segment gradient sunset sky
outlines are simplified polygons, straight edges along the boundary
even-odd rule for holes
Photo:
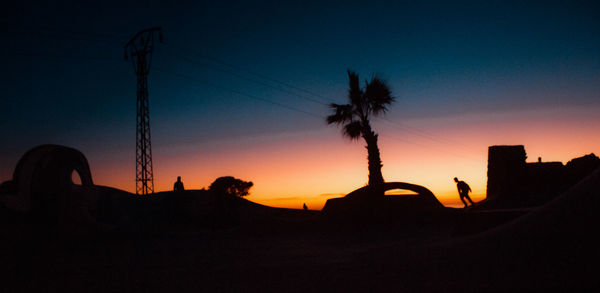
[[[378,132],[385,180],[419,184],[431,189],[442,202],[450,206],[458,201],[453,176],[470,183],[477,201],[485,197],[488,146],[524,144],[530,161],[566,161],[600,150],[600,5],[598,1],[447,1],[435,2],[299,1],[287,4],[276,1],[195,1],[173,4],[168,1],[148,1],[142,5],[121,1],[26,2],[8,4],[0,13],[2,30],[0,94],[0,181],[10,180],[17,161],[28,149],[41,144],[61,144],[81,150],[88,158],[95,183],[135,192],[135,118],[136,78],[130,62],[123,60],[123,46],[138,30],[161,25],[166,43],[156,46],[149,82],[150,115],[156,192],[170,190],[177,176],[181,176],[187,189],[207,188],[215,178],[228,175],[255,182],[248,200],[273,206],[320,209],[326,199],[340,196],[366,184],[368,172],[364,142],[345,140],[337,127],[326,125],[327,103],[347,103],[347,69],[355,70],[363,80],[376,74],[388,81],[397,100],[383,119],[373,120],[373,128]]]

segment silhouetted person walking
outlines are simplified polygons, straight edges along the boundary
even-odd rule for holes
[[[473,203],[469,196],[469,192],[471,192],[471,189],[467,183],[463,181],[459,181],[455,176],[454,181],[456,182],[457,186],[457,187],[461,201],[465,204],[465,209],[468,205],[466,201],[465,202],[465,198],[469,201],[472,206],[473,204]]]
[[[178,175],[177,180],[174,184],[174,188],[173,186],[174,191],[178,192],[180,191],[184,191],[184,186],[181,180],[181,177],[179,176]]]
[[[303,209],[306,210],[308,209],[305,203],[303,203]]]

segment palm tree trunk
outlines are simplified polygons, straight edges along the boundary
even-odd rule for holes
[[[382,164],[380,156],[380,152],[377,143],[378,139],[378,135],[373,132],[368,126],[368,130],[364,132],[363,137],[367,143],[368,159],[369,179],[368,186],[374,186],[379,185],[384,183],[381,168],[382,168]]]

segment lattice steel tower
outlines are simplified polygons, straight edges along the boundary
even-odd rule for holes
[[[154,193],[154,183],[152,161],[151,139],[149,115],[149,109],[147,79],[151,65],[152,56],[156,32],[158,33],[160,42],[162,42],[162,33],[161,28],[156,27],[143,30],[137,33],[125,46],[125,60],[131,59],[137,78],[137,116],[136,120],[137,124],[136,129],[136,194],[141,195],[146,195]]]

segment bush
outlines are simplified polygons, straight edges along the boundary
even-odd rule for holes
[[[245,196],[249,194],[249,189],[253,186],[253,182],[248,182],[235,178],[231,176],[218,177],[210,186],[209,190],[217,194],[225,194],[234,196],[241,197]]]

